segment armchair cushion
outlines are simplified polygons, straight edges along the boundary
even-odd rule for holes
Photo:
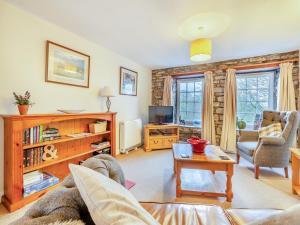
[[[254,142],[248,141],[250,142],[237,142],[237,146],[239,150],[250,156],[253,156],[255,150],[257,146],[257,143],[259,142]]]
[[[273,136],[277,137],[281,135],[282,131],[281,124],[279,123],[275,123],[271,124],[265,127],[260,128],[258,132],[259,133],[259,137],[266,136]]]

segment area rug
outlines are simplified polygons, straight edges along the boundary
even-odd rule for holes
[[[128,180],[125,180],[125,186],[128,190],[132,188],[132,187],[136,185],[136,183],[132,181]]]

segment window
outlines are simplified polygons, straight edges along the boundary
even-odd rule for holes
[[[202,112],[203,87],[204,80],[202,76],[202,78],[179,79],[177,79],[177,119],[178,123],[190,126],[194,126],[199,127],[201,126]]]
[[[238,119],[243,119],[246,123],[248,128],[253,129],[257,129],[261,119],[262,111],[269,109],[270,110],[276,109],[277,103],[277,90],[276,86],[277,80],[277,71],[262,71],[260,72],[251,72],[237,73],[237,115]]]

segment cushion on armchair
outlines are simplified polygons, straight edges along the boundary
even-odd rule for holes
[[[259,134],[260,139],[262,137],[279,137],[281,135],[282,131],[281,124],[279,123],[275,123],[271,124],[265,127],[260,128],[258,132]]]

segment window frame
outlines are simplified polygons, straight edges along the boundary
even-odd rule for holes
[[[239,90],[242,90],[246,92],[246,97],[246,101],[240,101],[243,102],[251,102],[247,100],[248,99],[248,95],[247,94],[248,90],[255,90],[257,91],[256,95],[258,94],[258,90],[261,89],[267,89],[268,91],[268,109],[273,110],[275,110],[273,106],[276,106],[275,101],[277,101],[278,95],[274,92],[278,89],[274,86],[276,85],[275,81],[276,82],[278,71],[277,69],[273,69],[271,70],[249,71],[245,71],[237,72],[236,75],[236,79],[241,78],[247,78],[263,76],[269,76],[270,78],[269,86],[266,88],[258,88],[258,83],[257,81],[256,88],[257,89],[248,89],[247,86],[243,89],[239,89],[237,85],[237,95]],[[254,120],[252,124],[247,124],[248,129],[249,127],[253,127],[255,126],[255,122]],[[251,113],[247,113],[243,112],[239,114],[249,114]],[[239,103],[237,97],[237,109]],[[258,97],[256,97],[256,103],[260,101],[257,101]],[[238,116],[238,110],[237,112],[237,118]]]
[[[202,104],[203,102],[204,84],[204,75],[200,74],[192,77],[185,77],[177,78],[176,81],[176,123],[180,125],[179,116],[180,118],[180,91],[179,84],[182,83],[194,82],[201,81],[202,83],[202,92],[201,90],[202,98]],[[199,119],[200,119],[200,125],[198,126],[194,125],[188,125],[186,124],[182,126],[186,126],[191,127],[201,128],[202,120],[202,110],[201,108],[200,115],[201,115]],[[195,105],[195,98],[193,102]],[[187,91],[184,93],[188,93],[188,91]],[[196,113],[194,110],[193,113]],[[195,89],[194,92],[195,94]]]

